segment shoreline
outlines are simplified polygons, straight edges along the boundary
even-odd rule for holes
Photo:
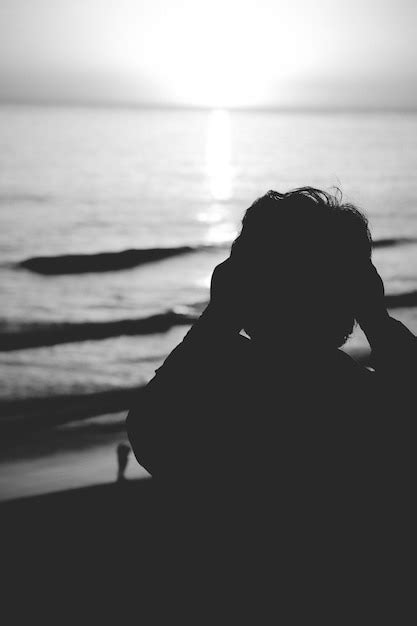
[[[31,434],[36,431],[74,422],[79,422],[97,416],[124,411],[128,411],[135,402],[140,402],[140,395],[145,385],[133,387],[119,388],[82,394],[65,394],[53,396],[4,400],[0,400],[0,413],[4,416],[0,420],[0,432],[3,436],[0,446],[0,452],[12,441]],[[370,349],[359,345],[355,345],[346,350],[351,357],[366,366],[369,360]],[[9,442],[5,442],[3,438],[9,438]]]
[[[20,400],[0,403],[0,409],[7,404],[9,408],[9,415],[0,421],[0,432],[3,436],[0,443],[0,503],[54,492],[105,484],[116,480],[117,468],[117,444],[128,442],[125,421],[128,409],[136,402],[140,403],[141,387],[84,394]],[[145,469],[141,467],[131,452],[125,477],[130,480],[150,477]],[[363,362],[369,352],[356,345],[349,352],[355,358]]]
[[[85,394],[65,394],[45,397],[4,400],[0,401],[0,413],[4,415],[0,420],[0,433],[16,438],[47,427],[52,427],[89,418],[128,410],[140,397],[142,387],[138,386],[124,389],[113,389]],[[0,451],[3,446],[0,442]]]
[[[125,413],[103,415],[86,421],[81,427],[73,424],[37,432],[31,436],[10,446],[2,456],[0,463],[0,502],[10,501],[22,498],[96,485],[115,483],[117,475],[117,459],[116,448],[119,443],[128,443],[125,428]],[[137,462],[132,452],[129,458],[126,474],[127,482],[150,476]]]

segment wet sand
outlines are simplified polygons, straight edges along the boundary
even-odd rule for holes
[[[127,443],[127,437],[124,426],[126,412],[88,419],[81,423],[72,423],[53,429],[45,429],[21,438],[2,452],[0,460],[0,501],[38,495],[58,491],[109,483],[116,480],[117,472],[117,458],[116,451],[118,443]],[[131,453],[125,475],[129,479],[137,479],[149,476]]]

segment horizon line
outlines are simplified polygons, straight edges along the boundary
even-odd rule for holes
[[[0,97],[0,107],[17,106],[26,107],[105,109],[157,110],[176,111],[180,110],[189,111],[204,111],[223,110],[232,112],[287,113],[315,113],[319,114],[334,113],[383,113],[410,114],[417,113],[417,105],[400,105],[396,106],[388,105],[352,105],[348,106],[342,105],[309,105],[305,104],[283,105],[211,105],[168,102],[144,102],[124,100],[120,102],[101,100],[38,98],[16,98]]]

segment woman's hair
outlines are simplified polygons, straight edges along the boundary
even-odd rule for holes
[[[241,231],[232,246],[231,259],[242,268],[248,278],[249,290],[253,284],[253,299],[264,300],[267,292],[268,307],[273,300],[278,306],[292,306],[304,309],[305,323],[310,332],[320,332],[333,345],[342,346],[354,328],[354,306],[352,286],[357,269],[371,259],[372,241],[366,217],[352,204],[343,202],[341,190],[336,189],[334,195],[312,187],[302,187],[286,193],[271,191],[255,201],[247,210],[243,218]],[[247,309],[252,324],[261,323],[262,311],[252,306]],[[287,302],[284,298],[291,298],[292,302]]]

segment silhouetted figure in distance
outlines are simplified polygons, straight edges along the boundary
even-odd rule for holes
[[[121,442],[117,447],[117,457],[118,465],[117,482],[121,482],[125,480],[125,473],[128,463],[131,450],[130,446]]]

